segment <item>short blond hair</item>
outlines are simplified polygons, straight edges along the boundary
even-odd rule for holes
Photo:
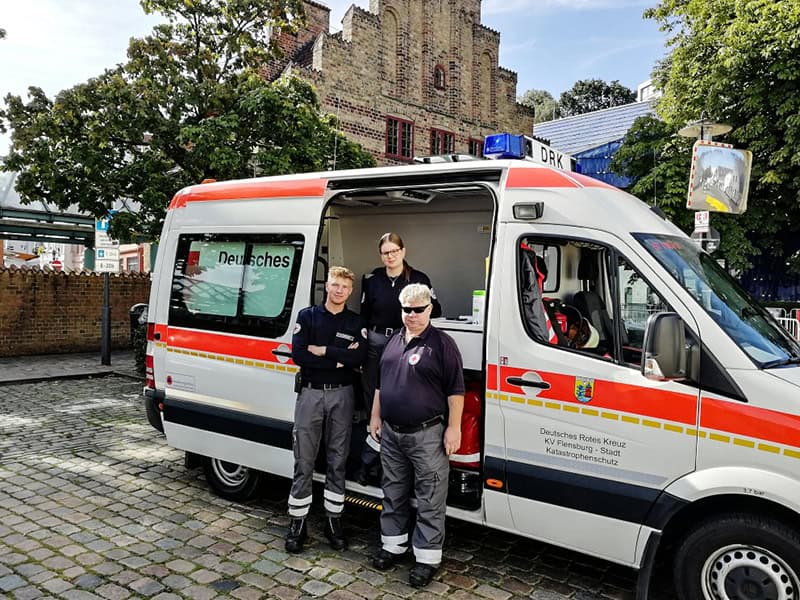
[[[431,289],[427,285],[419,283],[408,284],[400,293],[399,298],[401,304],[404,305],[409,302],[415,301],[430,304],[432,299]]]
[[[333,266],[329,268],[328,275],[328,281],[330,282],[337,278],[348,279],[353,285],[355,278],[354,272],[348,268],[341,266]]]

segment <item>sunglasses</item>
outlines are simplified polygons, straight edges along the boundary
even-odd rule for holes
[[[402,310],[405,314],[409,314],[412,312],[419,314],[423,313],[431,304],[425,304],[427,305],[417,307],[413,307],[401,306]]]

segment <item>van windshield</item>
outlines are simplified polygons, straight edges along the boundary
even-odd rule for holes
[[[633,234],[647,250],[700,305],[711,317],[760,368],[767,368],[800,363],[800,345],[771,316],[766,310],[753,300],[741,286],[709,255],[700,249],[690,240],[678,237],[649,234]]]

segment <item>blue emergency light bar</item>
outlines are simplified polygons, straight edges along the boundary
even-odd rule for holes
[[[487,136],[484,142],[483,157],[502,159],[502,158],[521,159],[526,157],[525,153],[524,136],[520,135],[514,135],[507,133],[501,133]]]

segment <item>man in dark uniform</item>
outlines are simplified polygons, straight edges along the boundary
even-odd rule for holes
[[[346,544],[341,523],[345,489],[345,466],[350,443],[351,426],[355,400],[353,386],[354,371],[363,361],[366,350],[366,329],[360,316],[345,306],[353,288],[354,274],[344,267],[331,267],[325,287],[328,296],[324,304],[303,309],[298,315],[292,340],[292,358],[301,368],[301,388],[296,401],[293,435],[294,476],[288,503],[288,512],[291,519],[285,542],[286,551],[294,553],[301,552],[306,538],[306,519],[312,500],[312,481],[314,465],[323,431],[326,439],[327,468],[324,495],[326,518],[325,534],[334,550],[343,550]]]
[[[411,541],[416,563],[408,575],[411,586],[422,587],[429,583],[441,564],[449,470],[448,455],[455,453],[461,444],[461,420],[465,390],[461,355],[454,340],[446,334],[430,325],[431,297],[429,288],[421,284],[410,284],[400,294],[404,327],[392,336],[384,348],[370,422],[370,434],[381,441],[383,477],[383,510],[380,517],[382,547],[372,560],[374,566],[381,570],[389,569],[407,549],[409,540],[409,514],[412,485],[417,502],[417,517]]]

